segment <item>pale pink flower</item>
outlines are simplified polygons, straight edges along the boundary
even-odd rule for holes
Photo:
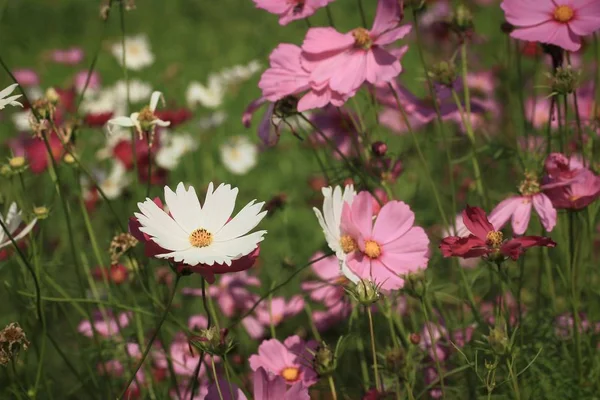
[[[169,349],[169,354],[175,375],[190,377],[193,376],[200,359],[199,351],[189,344],[185,335],[181,333],[176,335]],[[166,356],[163,352],[157,352],[155,358],[155,365],[160,368],[168,369],[168,364]],[[206,368],[203,362],[198,372],[198,376],[204,376]],[[205,358],[210,366],[210,356],[206,355]]]
[[[577,156],[572,156],[569,158],[562,154],[558,153],[552,153],[546,158],[545,167],[547,174],[544,178],[542,188],[544,192],[550,199],[555,208],[560,209],[581,209],[586,207],[600,197],[600,177],[584,166],[581,159]]]
[[[90,338],[94,336],[94,331],[99,335],[106,338],[118,335],[121,329],[129,325],[131,316],[131,312],[125,312],[115,315],[111,310],[105,310],[104,314],[99,311],[94,312],[92,316],[92,321],[86,320],[83,321],[78,325],[78,332]]]
[[[282,377],[288,385],[293,385],[298,382],[301,382],[308,387],[317,382],[317,375],[311,366],[311,361],[313,357],[310,350],[314,351],[318,344],[314,341],[304,342],[299,336],[295,335],[287,338],[283,343],[276,339],[267,340],[262,342],[258,349],[258,354],[252,355],[249,359],[250,368],[255,371],[262,367],[268,372]]]
[[[312,15],[320,8],[324,7],[335,0],[253,0],[257,8],[263,9],[280,17],[279,22],[280,25],[286,25],[292,21],[302,19]]]
[[[365,81],[374,84],[389,82],[403,70],[397,56],[387,51],[384,47],[406,36],[412,30],[410,25],[399,26],[401,18],[401,12],[398,0],[379,0],[374,22],[371,31],[361,27],[344,34],[337,32],[334,28],[328,27],[312,28],[308,30],[302,46],[302,63],[304,68],[310,72],[310,80],[313,85],[324,86],[329,86],[333,91],[351,96],[356,92]]]
[[[555,103],[552,116],[550,119],[550,109],[551,103],[550,99],[543,97],[538,97],[536,98],[530,98],[525,101],[525,114],[528,121],[537,129],[547,126],[549,121],[552,128],[558,128],[557,108]]]
[[[600,29],[600,2],[593,0],[504,0],[501,5],[505,13],[506,20],[516,28],[512,31],[511,36],[518,39],[551,44],[561,47],[569,51],[578,51],[581,46],[581,37],[589,35]]]
[[[256,308],[255,313],[259,322],[265,326],[269,326],[272,324],[275,326],[279,325],[282,321],[298,314],[304,309],[304,299],[299,294],[290,298],[288,302],[282,297],[273,297],[270,301],[266,301],[262,303]]]
[[[415,215],[406,203],[399,201],[390,201],[381,208],[374,223],[373,196],[368,192],[363,191],[357,195],[351,205],[345,204],[342,213],[341,224],[342,234],[349,235],[354,241],[355,250],[348,254],[346,261],[350,270],[362,279],[368,279],[380,284],[383,289],[388,290],[403,288],[404,280],[401,276],[426,267],[428,262],[429,240],[424,230],[420,227],[414,226]]]
[[[261,88],[264,98],[272,102],[280,100],[287,96],[294,95],[306,92],[300,99],[297,104],[297,110],[302,112],[315,108],[320,108],[330,103],[338,107],[344,104],[348,97],[346,93],[343,94],[338,91],[331,90],[328,85],[316,84],[311,82],[310,77],[310,73],[307,69],[303,67],[302,54],[302,49],[296,45],[284,43],[278,46],[270,55],[270,68],[265,71],[261,77],[258,86]]]
[[[18,69],[13,71],[13,74],[18,83],[23,87],[38,86],[40,82],[38,74],[32,69],[22,68],[24,69]]]
[[[308,293],[311,299],[317,302],[322,303],[327,306],[331,306],[341,301],[345,298],[345,292],[344,287],[349,281],[340,271],[339,261],[336,255],[333,255],[315,262],[310,266],[313,272],[320,280],[304,282],[301,285],[302,290]],[[323,257],[323,252],[317,252],[312,258],[313,260]]]
[[[83,60],[84,56],[83,48],[76,47],[72,47],[67,49],[57,49],[52,51],[50,55],[52,60],[57,63],[69,65],[74,65],[79,63]]]
[[[90,75],[88,70],[82,70],[75,75],[74,80],[74,84],[77,91],[80,92],[84,89],[88,80],[88,74],[89,76],[89,81],[87,85],[87,90],[95,90],[100,88],[101,83],[101,79],[99,74],[94,70]]]
[[[531,174],[525,174],[526,178],[519,186],[520,196],[513,196],[506,199],[499,203],[489,215],[490,220],[496,229],[502,228],[510,218],[512,221],[512,226],[514,235],[523,235],[528,227],[531,215],[532,208],[534,208],[538,215],[542,224],[547,232],[551,232],[556,224],[557,218],[557,212],[549,198],[541,190],[540,185],[535,176]]]
[[[320,331],[326,330],[336,326],[340,323],[346,321],[352,310],[352,306],[350,302],[346,301],[339,301],[331,306],[329,306],[324,310],[317,310],[313,311],[312,316],[316,328]]]
[[[356,155],[358,149],[353,148],[359,143],[359,135],[353,121],[359,121],[355,115],[343,108],[340,108],[330,105],[315,113],[311,118],[311,121],[318,130],[313,132],[309,138],[313,143],[330,147],[335,146],[336,151],[332,151],[333,155],[336,159],[342,159],[341,155],[348,157]]]
[[[207,398],[209,387],[207,381],[202,380],[198,383],[193,397],[191,397],[191,386],[190,382],[186,381],[180,382],[178,386],[180,396],[178,396],[176,388],[174,388],[169,391],[170,398],[173,400],[206,400]]]

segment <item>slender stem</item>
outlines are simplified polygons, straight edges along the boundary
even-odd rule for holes
[[[333,400],[337,400],[337,394],[334,381],[332,375],[329,375],[328,378],[329,385],[331,393],[332,399]]]
[[[329,23],[331,26],[331,27],[335,28],[335,24],[333,18],[332,13],[330,9],[329,5],[326,6],[326,11]]]
[[[176,290],[181,277],[182,276],[178,274],[176,278],[175,283],[173,287],[171,295],[166,306],[163,314],[158,324],[155,329],[153,334],[140,360],[135,368],[131,377],[128,381],[118,399],[123,399],[129,387],[135,378],[136,374],[143,364],[149,353],[167,316],[169,313],[171,306],[177,290]]]
[[[519,388],[517,376],[514,370],[514,359],[511,361],[507,360],[507,366],[511,380],[516,400],[520,400],[521,396],[520,395],[520,390]]]
[[[212,370],[215,381],[215,385],[216,385],[220,400],[224,400],[220,386],[219,380],[216,369],[214,359],[215,358],[211,356],[211,362]],[[232,396],[231,392],[229,397],[233,397]]]
[[[151,133],[146,133],[146,136],[148,148],[148,164],[147,175],[148,173],[147,180],[146,195],[147,199],[150,195],[150,192],[152,180],[152,147],[153,143],[151,139]]]
[[[581,382],[583,373],[582,356],[580,328],[581,324],[579,313],[579,301],[577,293],[578,281],[577,269],[578,269],[575,255],[576,249],[574,212],[571,210],[568,211],[569,239],[569,248],[570,254],[569,261],[571,272],[571,292],[573,320],[573,327],[576,351],[577,370],[579,379]]]
[[[190,381],[189,394],[190,392],[190,400],[194,399],[194,394],[197,387],[198,381],[198,377],[202,362],[203,362],[204,356],[203,352],[199,356],[198,362],[195,368],[194,373]],[[210,329],[212,326],[212,319],[207,302],[206,289],[206,280],[203,278],[201,278],[201,287],[202,301],[207,320],[207,329]]]
[[[358,6],[360,13],[362,26],[366,28],[367,27],[367,23],[366,16],[364,10],[363,3],[362,5],[362,0],[357,0]]]
[[[378,371],[378,366],[376,349],[374,329],[373,321],[372,316],[371,309],[368,305],[366,308],[369,321],[369,325],[371,342],[371,348],[373,360],[373,366],[375,377],[376,390],[380,391],[382,390],[380,379]]]
[[[436,337],[434,333],[431,328],[430,317],[427,305],[424,298],[421,298],[421,303],[423,311],[425,316],[427,329],[431,342],[432,350],[437,371],[440,382],[440,388],[442,392],[442,397],[445,398],[444,370],[442,370],[440,361],[438,356],[437,347],[437,342]]]
[[[310,324],[313,335],[317,341],[321,342],[322,340],[321,336],[314,322],[312,314],[312,308],[307,300],[306,302],[305,300],[305,308],[304,306]]]

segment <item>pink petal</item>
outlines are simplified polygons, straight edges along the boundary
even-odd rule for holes
[[[354,45],[354,38],[351,33],[345,34],[337,32],[334,28],[328,27],[318,27],[314,28],[310,28],[306,34],[305,38],[301,47],[304,52],[316,54],[333,53],[327,55],[329,56],[348,49]]]
[[[375,17],[371,31],[372,36],[378,36],[396,27],[400,23],[402,10],[400,9],[398,0],[379,0],[378,3]]]
[[[319,91],[315,90],[309,90],[299,101],[297,105],[297,110],[300,112],[309,111],[307,110],[322,108],[326,106],[331,100],[331,91],[328,87],[324,89]]]
[[[392,81],[397,76],[401,73],[402,69],[401,65],[398,59],[388,52],[378,47],[374,47],[367,53],[366,76],[367,81],[373,84],[383,83]]]
[[[387,45],[392,43],[406,36],[411,31],[412,27],[411,25],[404,25],[386,32],[379,36],[374,40],[374,44],[381,46]]]
[[[404,235],[414,225],[414,214],[408,205],[400,201],[390,201],[382,207],[376,220],[373,230],[373,238],[379,243],[384,245],[391,242]]]
[[[546,231],[551,232],[556,225],[557,219],[557,212],[552,203],[550,199],[543,193],[539,193],[533,197],[533,205]]]
[[[373,197],[368,191],[362,191],[355,197],[351,206],[352,216],[352,220],[364,238],[370,238],[372,234],[373,218]]]
[[[523,197],[517,205],[513,214],[512,222],[512,226],[514,234],[520,235],[524,234],[528,227],[531,215],[532,204],[530,199]]]
[[[489,221],[485,213],[481,208],[477,207],[472,207],[468,206],[462,213],[464,223],[468,230],[474,235],[485,242],[487,239],[487,234],[491,231],[495,230],[493,225]]]
[[[593,33],[599,29],[600,29],[600,3],[596,0],[574,0],[574,7],[576,10],[575,18],[569,22],[569,28],[576,34],[582,36],[586,36]]]
[[[345,53],[345,61],[338,69],[334,71],[329,83],[330,88],[340,93],[349,93],[358,89],[365,82],[367,71],[367,56],[368,52],[361,50],[356,50]]]
[[[541,0],[504,0],[500,7],[505,11],[506,20],[513,25],[520,27],[524,27],[538,25],[551,20],[556,6],[553,1]]]
[[[522,198],[519,196],[515,196],[506,199],[499,203],[492,211],[489,216],[489,219],[495,229],[493,230],[500,230],[508,221],[513,215],[516,209],[520,203]]]
[[[387,290],[395,290],[403,287],[404,280],[394,271],[386,267],[381,261],[375,259],[371,261],[371,278],[373,282],[381,286],[382,289]]]
[[[562,24],[553,20],[551,21],[540,25],[516,29],[511,33],[511,37],[523,40],[537,42],[554,44],[570,51],[578,51],[581,45],[580,38],[572,33],[571,32],[566,24]]]
[[[403,274],[421,267],[426,267],[428,260],[429,240],[424,230],[419,227],[413,227],[403,236],[390,243],[383,246],[382,250],[381,261],[390,269],[396,271],[397,274]]]

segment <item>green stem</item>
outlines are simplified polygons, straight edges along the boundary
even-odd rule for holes
[[[432,349],[433,354],[440,383],[440,388],[442,392],[442,398],[445,398],[445,393],[444,372],[441,367],[441,364],[438,356],[437,347],[437,341],[434,333],[431,328],[431,322],[429,314],[427,305],[424,298],[421,298],[421,303],[424,314],[426,321],[427,330],[430,337]]]
[[[176,291],[181,275],[178,274],[176,278],[175,283],[173,287],[171,295],[165,308],[165,310],[158,324],[155,329],[153,334],[146,348],[131,377],[128,381],[119,397],[122,400],[127,392],[129,387],[135,378],[136,374],[143,364],[149,353],[151,349],[153,344],[156,339],[161,328],[170,310]]]
[[[516,400],[520,400],[521,396],[520,395],[520,390],[519,388],[517,376],[514,370],[514,358],[511,362],[507,360],[507,366],[512,384]]]
[[[328,381],[332,398],[332,400],[337,400],[337,394],[334,381],[332,376],[330,374],[328,377]]]
[[[373,321],[372,316],[371,309],[368,305],[366,308],[369,322],[370,335],[371,343],[371,348],[373,360],[373,366],[375,378],[375,384],[378,391],[382,390],[378,369],[377,355],[376,350],[375,338]]]
[[[211,356],[211,365],[213,374],[215,381],[215,385],[216,385],[220,400],[224,400],[220,386],[218,377],[215,365],[214,359],[215,358]]]

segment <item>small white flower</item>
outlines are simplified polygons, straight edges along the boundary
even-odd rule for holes
[[[21,94],[17,95],[9,96],[16,88],[19,85],[16,83],[7,87],[0,92],[0,110],[4,109],[7,105],[24,107],[21,103],[20,103],[15,100],[22,96]]]
[[[190,134],[176,135],[167,133],[167,134],[161,137],[161,146],[156,155],[155,160],[158,166],[168,170],[174,170],[178,165],[182,156],[189,152],[196,150],[198,147],[198,142]]]
[[[126,187],[131,183],[131,178],[126,175],[127,171],[122,162],[115,161],[112,166],[110,173],[102,179],[99,179],[98,185],[107,198],[110,200],[118,198]]]
[[[334,188],[328,187],[322,188],[324,199],[322,212],[316,208],[312,208],[324,233],[327,243],[331,250],[335,252],[337,257],[340,262],[341,273],[354,283],[358,282],[359,278],[351,271],[346,264],[346,253],[349,252],[347,247],[352,245],[354,239],[342,237],[340,228],[342,211],[345,203],[351,205],[356,195],[353,185],[346,185],[342,193],[342,188],[338,186]]]
[[[212,181],[209,185],[204,204],[201,206],[194,188],[190,187],[186,192],[183,183],[179,183],[175,192],[165,186],[165,199],[170,215],[161,209],[149,198],[138,206],[141,212],[134,214],[141,224],[140,231],[149,235],[156,244],[170,252],[155,257],[171,259],[193,266],[200,264],[212,265],[216,263],[230,266],[232,262],[251,253],[264,238],[266,231],[258,231],[249,234],[266,215],[266,211],[260,212],[264,202],[255,204],[255,199],[247,205],[230,221],[235,205],[238,189],[222,183],[213,193]]]
[[[11,117],[14,124],[17,130],[23,132],[27,131],[31,131],[30,118],[31,120],[31,113],[28,109],[27,111],[21,111],[13,113]]]
[[[225,88],[223,82],[219,76],[212,74],[208,77],[208,82],[206,86],[198,82],[191,82],[188,87],[186,94],[187,103],[190,108],[195,108],[198,103],[205,107],[214,109],[219,107],[222,103],[225,92]]]
[[[148,98],[152,92],[152,88],[151,84],[142,81],[137,79],[129,80],[129,98],[132,103],[136,103],[141,102]],[[127,81],[121,80],[116,82],[112,89],[114,96],[116,100],[125,104],[127,103]]]
[[[250,141],[246,136],[237,136],[231,138],[224,144],[220,148],[221,159],[226,169],[232,173],[238,175],[244,175],[256,165],[258,151],[257,146]]]
[[[154,56],[151,51],[149,41],[145,35],[142,34],[137,36],[125,37],[125,43],[126,68],[133,70],[140,70],[145,67],[149,66],[154,63]],[[112,45],[111,51],[114,56],[120,65],[122,65],[123,59],[123,47],[120,41]]]
[[[216,111],[208,117],[200,119],[198,122],[199,129],[203,130],[207,130],[215,128],[221,125],[226,121],[228,116],[225,112],[221,111]]]
[[[8,231],[9,235],[7,235],[4,229],[0,226],[0,248],[3,248],[12,244],[10,237],[12,237],[15,242],[23,238],[32,230],[38,219],[34,219],[17,234],[15,235],[22,222],[21,213],[17,208],[17,204],[13,202],[10,206],[7,214],[5,218],[0,214],[0,219]]]
[[[145,107],[139,112],[132,113],[128,118],[124,116],[115,118],[108,121],[109,132],[112,132],[111,126],[115,125],[122,127],[135,127],[137,132],[141,135],[144,132],[153,132],[156,125],[163,127],[170,126],[170,121],[164,121],[156,117],[154,113],[158,104],[158,102],[162,97],[162,93],[157,91],[152,93],[149,105]]]
[[[111,112],[115,112],[119,107],[119,102],[115,96],[114,92],[111,90],[100,90],[93,92],[87,92],[85,97],[81,105],[81,110],[87,113],[96,114]]]
[[[241,83],[249,79],[262,68],[260,63],[256,60],[252,60],[248,65],[237,65],[224,69],[220,72],[220,76],[223,82],[227,85],[236,85]]]

